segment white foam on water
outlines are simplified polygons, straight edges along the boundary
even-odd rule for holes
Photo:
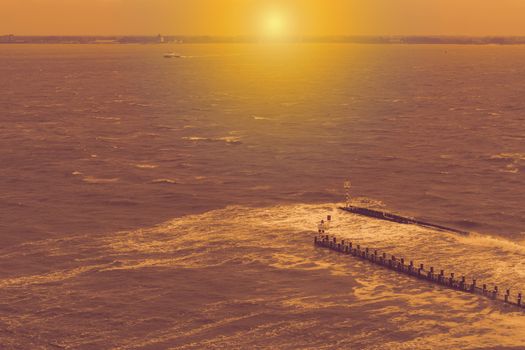
[[[196,136],[182,137],[183,140],[185,140],[197,142],[201,141],[204,142],[223,142],[227,144],[238,144],[242,143],[241,138],[242,137],[237,136],[233,136],[229,135],[231,136],[213,137],[206,137]]]
[[[87,183],[94,184],[107,184],[114,183],[119,181],[119,178],[99,178],[92,176],[86,176],[81,180]]]
[[[134,168],[135,167],[139,169],[155,169],[159,167],[158,165],[154,164],[138,163],[140,164],[134,164]]]
[[[177,218],[150,228],[91,236],[87,235],[39,241],[0,251],[0,262],[4,265],[25,259],[25,271],[0,280],[0,291],[8,304],[17,300],[18,296],[37,293],[40,297],[28,302],[24,309],[14,308],[0,316],[0,321],[10,320],[14,332],[18,331],[14,321],[29,320],[37,332],[49,328],[49,318],[35,311],[47,304],[59,310],[76,309],[80,316],[62,324],[63,329],[69,330],[60,343],[80,348],[104,327],[102,323],[87,330],[79,326],[79,322],[98,302],[114,317],[120,317],[119,333],[128,336],[101,333],[102,341],[111,342],[114,348],[129,349],[138,345],[165,348],[248,348],[258,346],[278,348],[316,348],[353,347],[365,349],[451,348],[469,349],[490,344],[506,346],[525,346],[525,315],[478,296],[457,292],[394,273],[354,258],[314,247],[312,242],[319,220],[332,215],[330,233],[345,239],[429,264],[484,278],[496,282],[513,282],[516,288],[525,286],[525,276],[516,272],[524,265],[510,261],[523,261],[523,247],[518,243],[477,234],[464,236],[359,216],[339,210],[337,203],[311,205],[299,204],[257,208],[237,206]],[[49,265],[32,272],[27,270],[27,262],[33,259],[49,261]],[[129,300],[142,302],[129,310]],[[143,331],[131,332],[139,326]]]
[[[178,180],[176,179],[160,178],[162,179],[155,179],[151,181],[151,183],[156,184],[178,184],[182,183]]]

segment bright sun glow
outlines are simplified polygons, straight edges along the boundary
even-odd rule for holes
[[[277,13],[273,13],[266,16],[265,22],[265,35],[272,37],[280,37],[285,35],[286,29],[286,23],[285,19],[282,14]]]

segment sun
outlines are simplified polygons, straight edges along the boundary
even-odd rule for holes
[[[285,36],[286,32],[286,27],[287,23],[285,18],[283,14],[279,13],[268,13],[264,19],[264,34],[268,37],[276,38]]]

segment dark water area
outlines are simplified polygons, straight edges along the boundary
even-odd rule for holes
[[[344,200],[343,180],[352,180],[352,195],[408,216],[477,233],[468,238],[339,214],[338,233],[429,263],[518,290],[525,286],[525,210],[523,204],[525,181],[525,47],[429,45],[208,45],[5,45],[0,48],[0,262],[1,345],[8,348],[254,348],[323,348],[316,333],[327,339],[328,348],[351,346],[364,349],[485,348],[525,348],[525,338],[518,335],[525,318],[473,296],[462,296],[388,274],[357,262],[314,250],[310,241],[318,220]],[[162,54],[172,49],[184,57],[166,60]]]
[[[235,45],[191,45],[175,47],[186,58],[162,59],[163,46],[34,46],[3,46],[0,55],[2,171],[2,226],[9,242],[65,233],[104,231],[149,225],[188,213],[201,212],[231,204],[261,205],[286,202],[320,202],[340,200],[342,180],[350,178],[354,185],[353,194],[381,200],[392,210],[469,230],[514,237],[523,232],[525,214],[522,203],[524,182],[525,136],[523,47],[304,45],[281,46]]]

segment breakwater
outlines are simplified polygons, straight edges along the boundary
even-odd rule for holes
[[[502,302],[519,310],[525,310],[522,300],[522,293],[511,293],[510,289],[500,290],[497,285],[480,284],[476,279],[467,282],[466,277],[457,275],[453,272],[446,274],[444,270],[439,270],[432,267],[428,269],[422,264],[416,265],[413,260],[406,262],[404,258],[400,258],[380,251],[344,240],[339,240],[335,237],[324,234],[324,230],[320,229],[318,233],[314,238],[314,245],[317,247],[326,248],[341,254],[349,255],[401,274],[459,291],[478,295]]]
[[[352,206],[348,206],[346,207],[340,207],[340,209],[349,212],[360,215],[374,218],[383,220],[390,221],[402,224],[412,224],[435,229],[457,233],[465,235],[469,235],[469,232],[460,230],[453,228],[441,225],[431,223],[412,218],[377,210],[367,208]]]

